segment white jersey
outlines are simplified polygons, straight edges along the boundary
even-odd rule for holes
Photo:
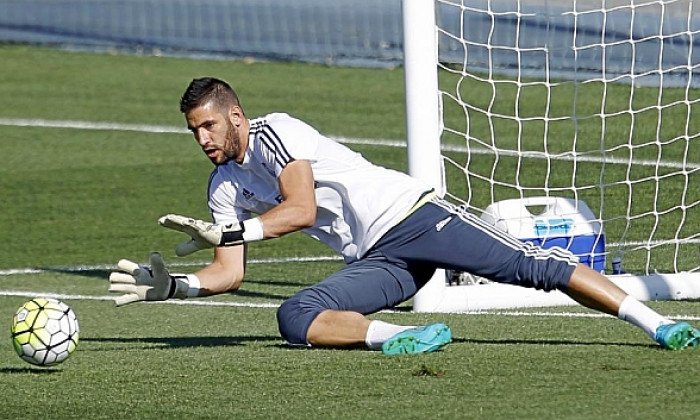
[[[215,223],[227,223],[248,219],[254,214],[263,214],[283,201],[277,179],[286,165],[293,160],[307,160],[313,171],[317,209],[315,224],[303,232],[326,244],[343,255],[346,263],[361,258],[385,233],[404,218],[423,193],[430,189],[427,185],[403,173],[373,165],[357,153],[322,135],[309,125],[286,114],[274,113],[260,118],[252,119],[248,146],[242,164],[231,161],[216,168],[211,175],[209,185],[209,206]]]

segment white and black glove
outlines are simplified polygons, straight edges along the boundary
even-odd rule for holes
[[[159,219],[159,224],[167,228],[188,234],[192,239],[178,245],[175,251],[177,256],[185,256],[197,251],[213,247],[221,247],[238,245],[244,243],[263,239],[263,229],[259,218],[250,219],[240,223],[236,222],[219,225],[184,216],[172,214],[168,214]]]
[[[117,265],[118,271],[112,272],[109,277],[110,285],[109,292],[123,294],[114,299],[116,305],[120,306],[139,301],[161,301],[173,298],[183,299],[189,296],[196,296],[199,290],[199,280],[195,275],[175,274],[171,275],[167,269],[160,253],[154,251],[150,256],[150,266],[140,265],[125,259],[120,260]]]

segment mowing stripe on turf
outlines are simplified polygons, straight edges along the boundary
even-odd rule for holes
[[[494,315],[514,317],[553,317],[576,318],[613,318],[612,316],[601,313],[565,312],[522,311],[496,310],[494,311],[470,311],[461,313],[465,315]],[[157,302],[149,302],[149,304],[164,304],[194,306],[225,307],[256,308],[275,308],[279,307],[279,303],[264,303],[219,301],[205,299],[201,300],[172,300]],[[86,300],[109,301],[113,300],[114,296],[106,295],[81,295],[63,294],[44,292],[0,290],[0,296],[33,298],[37,296],[49,297],[61,300]],[[669,316],[669,318],[677,320],[697,321],[700,320],[700,316],[695,316],[678,314]],[[401,311],[386,310],[380,312],[405,313]]]
[[[87,265],[71,267],[45,267],[0,269],[0,276],[6,276],[45,273],[51,272],[74,273],[102,270],[113,270],[117,268],[115,264],[99,264],[95,265]],[[279,263],[304,262],[342,261],[341,256],[310,256],[308,257],[265,258],[261,259],[251,259],[247,260],[247,264],[270,264]],[[211,261],[194,261],[180,262],[176,261],[168,264],[168,267],[195,267],[207,265]]]
[[[192,135],[189,131],[181,127],[141,124],[133,124],[110,122],[97,122],[70,120],[57,120],[10,118],[0,118],[0,125],[24,127],[59,128],[88,130],[128,131],[151,133],[182,134]],[[684,170],[695,170],[700,169],[700,163],[647,160],[632,160],[608,157],[604,159],[586,156],[556,156],[557,160],[600,163],[627,165],[632,164],[641,166],[662,167]],[[341,143],[406,148],[406,142],[393,140],[369,139],[338,137],[330,137]],[[461,145],[442,144],[442,150],[448,152],[469,152],[475,154],[493,154],[492,150],[474,147],[468,148]],[[524,155],[529,158],[545,159],[552,158],[540,152],[528,152]],[[501,150],[498,155],[505,156],[519,156],[516,151]]]
[[[92,295],[70,294],[64,294],[49,292],[26,291],[8,290],[0,290],[0,296],[24,297],[31,298],[39,296],[61,300],[86,300],[109,301],[113,300],[116,295]],[[280,304],[272,303],[262,303],[240,302],[205,300],[191,300],[187,301],[181,300],[167,300],[169,301],[151,302],[148,303],[163,304],[188,305],[199,306],[223,306],[234,307],[257,308],[277,308]]]

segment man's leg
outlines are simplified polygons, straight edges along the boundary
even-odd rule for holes
[[[371,349],[382,349],[384,354],[393,355],[431,352],[439,349],[451,341],[452,335],[451,330],[444,324],[438,323],[417,327],[392,324],[377,320],[372,321],[357,312],[347,311],[326,310],[318,315],[310,325],[307,335],[307,340],[310,345],[318,347],[347,347],[365,345]]]
[[[298,293],[283,303],[278,311],[277,316],[281,334],[290,344],[336,347],[358,346],[365,345],[370,348],[380,348],[385,341],[397,334],[413,327],[392,324],[376,320],[369,320],[365,315],[377,312],[383,309],[392,307],[410,298],[418,289],[412,272],[386,260],[379,252],[344,267],[320,283]],[[430,276],[430,272],[418,273],[419,281],[425,282]]]
[[[318,347],[347,347],[364,345],[371,320],[358,312],[333,310],[325,310],[319,314],[311,323],[308,329],[307,336],[307,340],[308,344]]]
[[[660,315],[647,306],[627,294],[603,275],[582,264],[568,251],[554,248],[546,250],[522,242],[471,214],[465,212],[442,200],[434,200],[435,208],[427,204],[421,214],[433,212],[439,207],[446,212],[440,227],[427,231],[408,246],[400,249],[402,258],[417,260],[425,258],[443,267],[459,269],[500,282],[541,289],[547,291],[557,289],[566,293],[575,300],[585,306],[623,319],[643,329],[651,338],[664,347],[672,349],[700,346],[700,331],[683,322],[676,323]]]
[[[620,307],[627,294],[603,275],[584,265],[579,264],[572,273],[566,290],[561,290],[573,299],[585,306],[614,316],[618,315]]]
[[[573,272],[567,288],[563,291],[575,300],[583,305],[618,317],[639,327],[651,338],[665,348],[677,350],[687,347],[700,347],[700,331],[684,322],[677,323],[659,314],[647,306],[627,294],[603,275],[583,265],[579,265]]]

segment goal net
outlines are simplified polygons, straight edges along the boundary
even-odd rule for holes
[[[573,0],[565,1],[519,0],[408,0],[403,2],[404,16],[409,162],[410,172],[435,184],[454,202],[528,241],[567,247],[632,294],[643,300],[697,298],[700,288],[700,4],[690,0]],[[484,282],[461,272],[438,275],[414,298],[416,311],[448,312],[507,307],[561,305],[574,302],[559,292],[547,293]],[[425,128],[425,115],[435,113],[437,127]]]

